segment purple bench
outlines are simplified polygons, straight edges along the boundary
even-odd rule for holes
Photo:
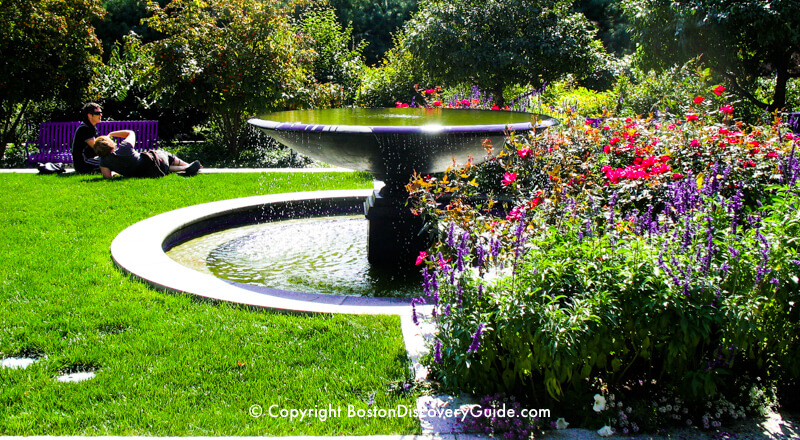
[[[81,122],[45,122],[40,125],[38,142],[25,143],[28,166],[34,166],[38,163],[72,163],[71,145],[74,134]],[[140,152],[158,148],[158,121],[101,121],[97,126],[98,135],[106,135],[113,131],[124,130],[132,130],[136,135],[136,142],[135,149]],[[28,144],[38,145],[38,153],[29,154]]]

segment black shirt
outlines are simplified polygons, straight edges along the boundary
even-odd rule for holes
[[[82,122],[76,131],[73,138],[71,151],[73,159],[73,165],[77,173],[88,173],[98,170],[97,159],[93,160],[94,163],[88,163],[88,161],[96,156],[94,150],[86,142],[87,140],[98,137],[96,127],[86,122]]]

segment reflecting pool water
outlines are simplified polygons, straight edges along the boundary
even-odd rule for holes
[[[419,273],[404,273],[371,267],[367,260],[367,221],[363,215],[354,215],[279,221],[246,226],[224,230],[193,239],[169,250],[166,254],[178,262],[199,271],[232,281],[286,290],[313,293],[365,296],[417,297],[421,294]]]

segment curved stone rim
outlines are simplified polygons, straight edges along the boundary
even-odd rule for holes
[[[209,274],[199,272],[177,263],[166,255],[165,250],[169,243],[183,240],[182,234],[196,234],[198,224],[218,221],[222,223],[226,217],[245,210],[265,209],[286,209],[287,203],[313,204],[364,201],[373,190],[339,190],[335,191],[300,192],[238,198],[190,206],[159,214],[131,225],[115,237],[110,248],[112,259],[120,269],[156,289],[176,293],[186,293],[205,299],[228,302],[254,307],[302,313],[380,314],[406,315],[409,311],[410,299],[398,298],[357,297],[353,296],[316,294],[283,290],[245,284],[221,279]]]
[[[501,134],[509,130],[521,132],[537,129],[542,129],[557,125],[558,121],[553,118],[547,117],[534,126],[531,122],[500,124],[472,125],[429,125],[407,126],[362,125],[343,125],[311,124],[296,122],[280,122],[256,118],[251,118],[247,122],[256,127],[269,130],[280,131],[299,131],[350,134],[363,134],[367,133],[384,134],[431,134],[462,133],[489,134],[494,133]]]

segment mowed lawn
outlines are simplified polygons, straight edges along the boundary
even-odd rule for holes
[[[26,369],[0,368],[0,435],[142,435],[157,436],[407,434],[419,433],[419,422],[413,417],[348,417],[348,409],[414,407],[415,395],[401,391],[410,378],[398,317],[371,316],[293,315],[256,310],[155,291],[117,270],[108,251],[114,237],[129,225],[159,213],[203,202],[271,193],[372,187],[370,177],[359,173],[202,174],[189,179],[174,174],[162,179],[123,179],[105,182],[100,176],[42,176],[34,174],[0,174],[0,358],[31,356],[40,360]],[[56,376],[79,371],[95,371],[96,378],[78,383],[60,383]],[[289,411],[340,407],[342,412],[289,419]]]

